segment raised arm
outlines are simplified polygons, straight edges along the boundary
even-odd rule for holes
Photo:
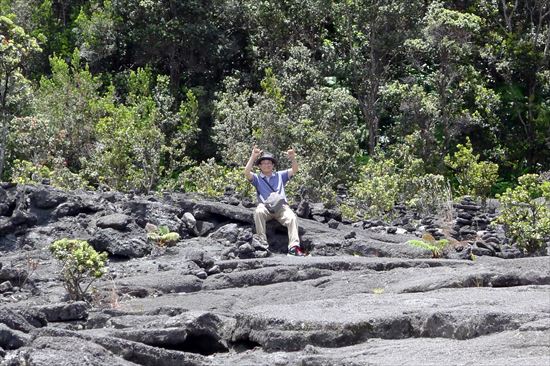
[[[246,177],[249,181],[252,181],[253,177],[252,172],[253,167],[255,162],[258,158],[262,152],[258,147],[254,145],[251,154],[250,158],[245,167],[244,173]]]
[[[294,149],[292,148],[290,148],[286,153],[288,157],[291,162],[291,168],[289,171],[289,177],[293,176],[294,175],[298,172],[299,168],[296,157],[296,153]]]

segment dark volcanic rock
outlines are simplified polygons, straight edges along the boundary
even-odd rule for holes
[[[43,314],[48,322],[57,322],[75,320],[81,320],[87,318],[88,314],[88,305],[84,302],[76,302],[67,304],[63,303],[41,306],[35,307],[34,309]]]
[[[130,258],[142,257],[150,253],[153,245],[147,242],[145,231],[137,230],[126,233],[110,228],[97,230],[88,241],[97,251],[107,251],[111,256]]]
[[[41,209],[52,209],[56,207],[63,202],[67,201],[67,196],[65,192],[57,190],[47,187],[40,187],[35,190],[29,195],[30,201],[32,206]]]
[[[317,204],[310,205],[316,220],[299,217],[300,244],[311,257],[287,256],[288,230],[273,219],[267,224],[268,243],[259,240],[254,234],[253,205],[234,205],[236,194],[228,190],[224,203],[180,193],[144,196],[111,192],[58,191],[50,187],[1,185],[0,196],[7,199],[0,216],[0,283],[8,280],[12,287],[0,296],[0,354],[2,365],[261,365],[392,365],[404,363],[416,365],[478,364],[482,359],[485,366],[520,365],[548,366],[549,362],[550,310],[550,268],[547,257],[525,257],[508,242],[501,230],[478,231],[494,217],[468,198],[461,200],[460,217],[469,224],[453,223],[458,240],[444,252],[452,259],[433,259],[431,252],[406,243],[430,232],[436,238],[447,233],[440,217],[408,214],[404,207],[396,209],[400,216],[389,225],[377,219],[362,220],[352,225],[343,224],[337,212]],[[47,249],[50,243],[62,237],[87,239],[96,249],[110,251],[107,273],[93,284],[87,302],[67,303],[60,268]],[[182,236],[173,247],[154,247],[147,240],[146,225],[166,226]],[[404,233],[403,224],[419,237]]]
[[[12,329],[3,324],[0,324],[0,347],[7,350],[11,350],[16,349],[22,347],[28,343],[30,339],[28,335],[20,331]]]
[[[116,213],[118,214],[113,214],[102,217],[97,220],[96,225],[101,228],[112,228],[116,230],[123,231],[127,229],[131,221],[130,217],[126,215]]]

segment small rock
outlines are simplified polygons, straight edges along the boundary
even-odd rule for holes
[[[98,219],[96,225],[101,228],[112,228],[121,231],[125,230],[131,221],[131,219],[129,216],[122,214],[117,213],[105,216]]]
[[[254,257],[257,258],[266,258],[270,256],[272,254],[268,251],[255,251],[254,253]]]
[[[208,275],[211,275],[216,274],[221,272],[221,270],[219,266],[218,265],[214,265],[206,271]]]
[[[344,238],[347,239],[351,239],[356,238],[356,233],[355,231],[351,231],[351,232],[345,235]]]
[[[264,240],[264,239],[257,235],[253,235],[251,242],[252,247],[257,250],[267,250],[269,246],[268,242]]]
[[[196,277],[200,278],[198,279],[203,279],[203,280],[207,278],[208,276],[208,274],[203,270],[202,270],[195,273]]]
[[[333,229],[337,229],[339,226],[340,224],[341,223],[333,218],[331,218],[328,223],[328,226]]]
[[[242,245],[238,248],[239,253],[243,254],[250,253],[254,252],[254,248],[251,244],[247,243]]]
[[[0,284],[0,293],[4,293],[5,292],[13,289],[13,286],[11,282],[9,281],[5,281]]]
[[[197,221],[193,215],[193,214],[189,212],[185,212],[183,216],[183,220],[185,223],[187,227],[191,229],[196,227]]]

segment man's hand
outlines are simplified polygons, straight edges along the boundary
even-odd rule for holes
[[[286,154],[289,159],[291,162],[291,168],[289,171],[289,177],[291,177],[297,173],[299,169],[299,167],[296,158],[296,154],[295,150],[291,147],[290,149],[286,151]]]
[[[247,164],[245,167],[244,173],[246,177],[249,181],[252,181],[253,177],[252,173],[251,172],[253,168],[254,164],[262,153],[262,152],[261,148],[260,150],[255,144],[252,149],[251,155]]]
[[[251,157],[255,160],[261,155],[263,151],[260,149],[255,145],[254,145],[252,150]]]
[[[290,149],[286,151],[286,154],[291,161],[294,161],[296,158],[296,153],[294,149],[292,148],[290,148]]]

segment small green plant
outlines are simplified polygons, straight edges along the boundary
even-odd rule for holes
[[[108,255],[104,252],[98,253],[87,241],[75,239],[69,239],[66,238],[55,241],[49,248],[51,253],[62,265],[62,273],[64,280],[64,285],[71,300],[86,300],[86,295],[92,283],[104,275],[106,271],[106,263]]]
[[[449,243],[447,239],[435,240],[430,234],[425,234],[421,240],[411,240],[407,241],[407,244],[416,247],[428,250],[432,252],[432,258],[439,258],[442,256],[443,250]]]
[[[149,231],[147,235],[148,239],[152,240],[156,246],[161,247],[167,247],[175,245],[176,242],[180,240],[180,235],[175,232],[171,232],[167,226],[163,226],[157,227],[151,224],[147,224],[147,230]]]
[[[548,205],[550,201],[550,181],[544,180],[536,174],[529,174],[521,176],[518,180],[520,185],[513,189],[509,188],[501,195],[497,195],[500,201],[502,208],[501,214],[497,218],[495,222],[503,225],[507,235],[515,242],[519,249],[531,254],[544,249],[544,245],[550,236],[550,209]]]

